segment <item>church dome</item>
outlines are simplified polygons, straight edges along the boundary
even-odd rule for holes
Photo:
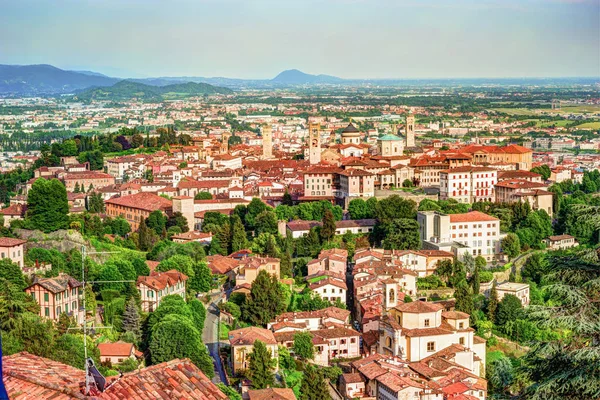
[[[347,127],[342,130],[342,136],[351,137],[356,136],[360,136],[360,132],[351,122]]]

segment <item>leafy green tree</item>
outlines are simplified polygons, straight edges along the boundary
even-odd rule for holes
[[[306,332],[299,331],[294,334],[293,342],[293,346],[294,354],[301,359],[306,360],[313,360],[315,352],[313,342],[313,336],[310,332],[306,331]]]
[[[247,205],[247,211],[245,215],[244,222],[249,231],[255,230],[256,226],[256,217],[260,214],[268,209],[268,206],[261,200],[257,198],[253,198],[251,202]]]
[[[121,282],[107,282],[110,281],[123,281],[124,277],[119,270],[118,266],[114,263],[106,263],[102,268],[98,276],[97,281],[104,282],[107,283],[98,283],[96,284],[99,290],[104,290],[108,289],[117,291],[122,292],[124,288],[124,284]]]
[[[232,252],[234,252],[247,248],[248,244],[245,230],[243,225],[239,217],[232,217],[233,222],[232,227],[231,248]]]
[[[85,369],[85,358],[83,336],[82,334],[74,334],[68,333],[63,335],[58,336],[54,344],[51,358],[56,361],[81,369]],[[93,359],[98,364],[100,360],[100,353],[92,338],[88,337],[87,342],[87,355]]]
[[[46,180],[43,178],[38,178],[33,184],[27,198],[28,203],[26,215],[27,221],[33,229],[38,229],[47,232],[52,232],[61,229],[68,229],[68,214],[69,210],[67,198],[67,194],[65,186],[58,179]]]
[[[316,366],[309,364],[306,366],[300,389],[300,400],[331,400],[323,374],[319,370]]]
[[[252,284],[250,294],[248,298],[243,306],[242,311],[243,319],[255,325],[265,326],[269,322],[277,315],[285,311],[285,305],[284,303],[285,295],[276,277],[263,270],[261,270]]]
[[[326,210],[324,216],[323,221],[323,225],[320,232],[321,238],[323,242],[331,240],[335,236],[336,228],[335,222],[333,214],[330,210]]]
[[[368,217],[369,213],[368,207],[366,201],[361,198],[357,198],[359,199],[354,199],[349,202],[348,209],[349,214],[352,219],[364,219]]]
[[[5,331],[11,331],[15,329],[19,316],[26,312],[39,313],[39,306],[33,299],[24,292],[20,286],[16,285],[5,279],[0,279],[0,328]]]
[[[419,233],[419,225],[415,220],[402,218],[404,219],[396,219],[391,221],[386,227],[386,236],[383,242],[384,249],[407,250],[411,249],[416,250],[420,249],[421,243]]]
[[[161,261],[157,266],[157,270],[162,272],[170,270],[176,270],[186,275],[190,278],[194,277],[195,265],[194,261],[191,257],[183,255],[177,254],[172,256]]]
[[[289,206],[294,206],[292,197],[289,193],[287,189],[286,188],[282,201],[282,205]]]
[[[498,304],[495,318],[496,324],[501,326],[505,325],[509,321],[514,321],[518,319],[522,316],[522,302],[514,295],[506,294]]]
[[[280,261],[280,275],[283,277],[292,277],[292,261],[291,256],[286,250],[282,255]]]
[[[176,212],[168,218],[166,224],[166,228],[169,229],[173,227],[177,227],[179,228],[181,232],[186,232],[189,230],[188,223],[187,219],[180,213],[182,212]]]
[[[154,231],[157,235],[161,236],[166,229],[167,218],[161,211],[157,210],[151,213],[145,221],[148,228]]]
[[[513,233],[508,233],[501,243],[502,250],[508,257],[513,258],[520,254],[521,244],[518,236]]]
[[[198,292],[204,293],[208,292],[211,288],[213,277],[211,271],[206,262],[202,261],[193,264],[193,273],[192,277],[188,280],[188,287],[192,290]]]
[[[388,223],[395,219],[416,219],[416,205],[414,201],[410,200],[406,200],[397,195],[393,195],[377,202],[375,206],[375,217],[383,224]]]
[[[530,171],[541,175],[543,180],[545,181],[549,179],[551,175],[551,171],[548,165],[544,164],[544,165],[533,167]]]
[[[0,279],[5,279],[23,291],[26,287],[27,283],[21,269],[18,264],[14,263],[10,258],[2,258],[0,261]]]
[[[140,258],[133,258],[131,262],[135,270],[136,275],[139,276],[149,276],[150,272],[149,266],[148,265],[145,260],[144,260]]]
[[[211,193],[209,192],[204,191],[197,193],[194,197],[195,200],[212,200],[213,197]]]
[[[194,327],[193,322],[189,319],[180,315],[173,314],[165,316],[157,325],[153,327],[149,349],[152,363],[156,364],[172,360],[176,358],[188,358],[210,378],[214,377],[213,361],[202,342],[200,332]]]
[[[220,237],[216,235],[214,235],[209,246],[209,254],[212,255],[227,255],[227,249],[222,247]]]
[[[264,211],[257,215],[254,222],[255,224],[255,233],[257,236],[263,233],[268,233],[274,235],[278,233],[278,223],[276,214],[270,209]]]
[[[88,200],[88,211],[91,213],[103,213],[105,210],[104,202],[101,194],[99,193],[93,193],[89,195]]]
[[[131,227],[127,220],[126,220],[120,216],[111,221],[111,229],[113,233],[122,237],[125,237],[127,234],[131,232]]]
[[[527,259],[521,271],[521,277],[527,281],[532,281],[538,284],[540,283],[542,278],[546,274],[547,264],[546,259],[542,253],[534,253]]]
[[[515,379],[513,367],[508,357],[503,356],[489,363],[486,373],[486,377],[494,392],[499,393],[505,393],[513,383]]]
[[[262,389],[274,386],[274,369],[278,360],[272,358],[271,351],[266,347],[265,343],[257,339],[254,343],[252,351],[248,356],[249,361],[248,376],[252,383],[252,389]]]
[[[193,321],[197,329],[201,332],[203,330],[206,318],[206,309],[200,301],[196,299],[191,299],[188,303],[188,308],[192,311],[193,317]]]
[[[549,298],[549,305],[540,306],[530,305],[528,311],[528,319],[543,329],[555,329],[569,331],[568,339],[557,337],[538,342],[519,360],[523,363],[517,372],[533,383],[523,389],[522,397],[533,400],[560,400],[594,399],[600,397],[600,363],[598,363],[598,343],[600,343],[600,299],[597,282],[600,278],[600,262],[597,251],[590,249],[567,255],[558,255],[550,258],[546,278],[550,284],[544,288]]]
[[[454,296],[456,300],[456,310],[466,313],[470,315],[473,313],[473,301],[471,289],[464,278],[455,285],[455,291]]]

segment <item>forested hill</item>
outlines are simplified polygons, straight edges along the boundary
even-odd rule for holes
[[[230,89],[211,85],[204,83],[197,83],[191,82],[174,84],[163,86],[152,86],[127,80],[123,80],[109,87],[101,87],[91,88],[75,95],[72,99],[85,101],[94,100],[128,100],[134,98],[146,101],[155,100],[160,100],[174,98],[182,98],[195,96],[221,94],[230,94],[234,92]]]
[[[69,93],[94,86],[107,86],[112,85],[119,80],[99,74],[92,75],[90,72],[80,72],[63,70],[50,65],[42,64],[40,65],[0,65],[0,95],[36,95]]]

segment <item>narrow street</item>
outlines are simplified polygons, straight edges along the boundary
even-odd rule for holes
[[[227,383],[227,381],[222,363],[219,354],[219,326],[218,322],[219,318],[218,313],[218,309],[216,305],[222,299],[223,293],[222,292],[211,295],[211,301],[207,308],[207,313],[204,328],[202,334],[203,341],[207,347],[210,354],[213,359],[215,370],[215,377],[212,379],[213,383]]]

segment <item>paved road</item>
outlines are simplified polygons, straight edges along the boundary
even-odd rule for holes
[[[212,379],[213,383],[227,383],[225,372],[219,355],[218,320],[218,309],[216,305],[222,298],[223,294],[222,292],[211,296],[211,302],[207,308],[207,314],[204,328],[202,334],[204,342],[208,348],[210,354],[213,359],[215,368],[215,377]]]

